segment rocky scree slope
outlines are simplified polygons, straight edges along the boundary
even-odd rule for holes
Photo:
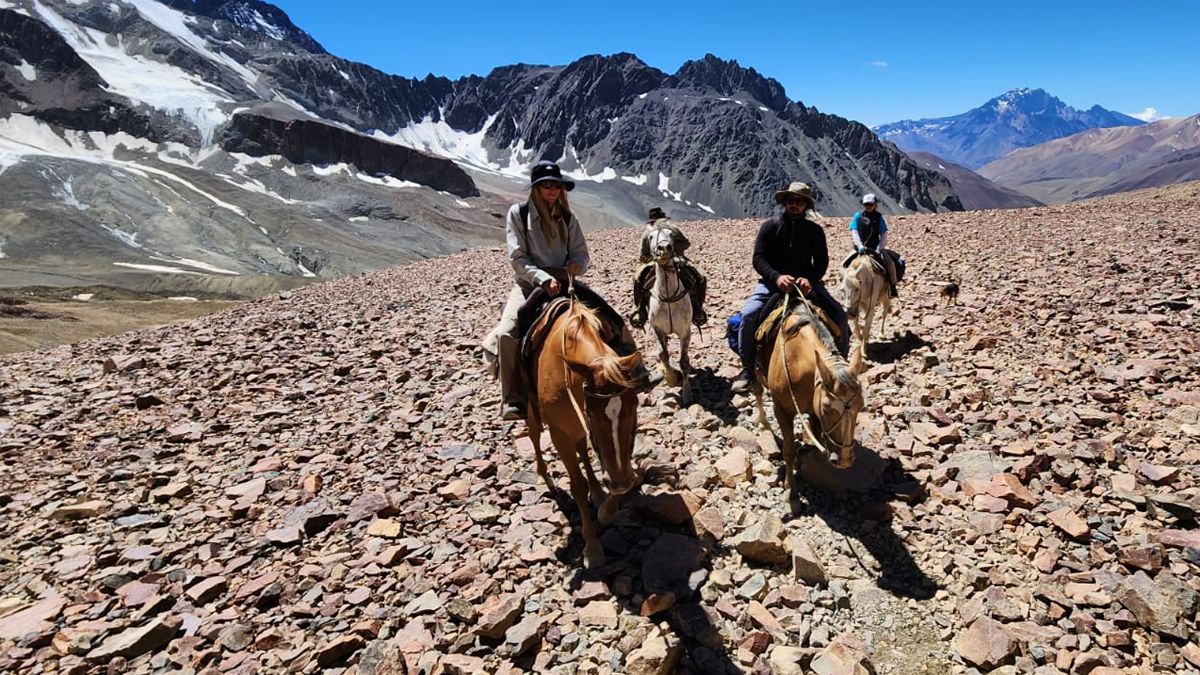
[[[697,404],[682,410],[666,388],[648,394],[640,411],[639,460],[647,466],[645,483],[603,535],[609,566],[584,573],[573,507],[538,486],[521,426],[496,422],[497,387],[481,373],[476,344],[498,314],[509,272],[499,250],[478,250],[254,300],[203,320],[4,358],[0,382],[0,669],[19,672],[217,668],[227,672],[282,671],[560,673],[655,672],[795,672],[862,667],[879,673],[1074,672],[1188,672],[1197,668],[1200,466],[1199,270],[1173,264],[1170,253],[1197,243],[1182,221],[1200,199],[1195,183],[1059,207],[894,217],[895,246],[910,256],[910,280],[867,374],[858,473],[838,475],[810,456],[795,506],[776,487],[781,460],[773,437],[756,430],[748,400],[729,394],[734,359],[716,330],[695,346]],[[753,281],[748,264],[755,221],[687,224],[697,262],[711,277],[713,316],[737,309]],[[593,233],[594,286],[621,306],[636,254],[636,231]],[[962,286],[959,305],[941,306],[937,282],[949,278]],[[844,219],[830,219],[828,233],[834,252],[849,249]]]

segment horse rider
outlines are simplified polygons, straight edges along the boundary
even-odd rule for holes
[[[753,266],[760,278],[742,310],[742,321],[739,331],[739,353],[742,364],[742,372],[732,385],[732,391],[741,393],[748,391],[754,381],[756,342],[755,336],[763,308],[772,294],[798,290],[826,312],[837,325],[840,333],[836,340],[838,349],[844,355],[849,351],[850,329],[845,311],[824,286],[822,279],[828,268],[828,252],[826,238],[822,227],[807,216],[815,205],[811,187],[803,182],[793,182],[785,189],[774,193],[775,202],[784,206],[783,212],[762,223],[756,237],[753,256]]]
[[[516,277],[498,323],[483,341],[484,358],[489,370],[499,378],[502,397],[501,416],[503,420],[523,420],[526,410],[525,392],[520,386],[520,330],[518,315],[530,294],[540,287],[548,296],[557,296],[567,290],[568,278],[586,274],[590,260],[588,247],[578,220],[570,210],[567,194],[576,184],[564,177],[556,163],[544,160],[534,165],[531,171],[529,201],[515,204],[508,210],[506,222],[506,250]],[[596,293],[577,280],[574,285],[576,297],[589,305],[603,307],[622,324],[621,347],[631,353],[637,349],[630,330]]]
[[[853,242],[854,250],[842,263],[842,267],[847,267],[856,255],[869,254],[876,258],[884,267],[891,297],[897,297],[897,273],[895,261],[891,253],[885,250],[888,234],[888,226],[884,217],[879,211],[875,194],[867,193],[862,198],[863,209],[855,213],[849,225]]]
[[[642,234],[639,261],[643,266],[635,276],[633,291],[635,312],[629,316],[629,322],[635,328],[642,328],[647,320],[648,307],[655,276],[655,265],[650,247],[650,233],[663,226],[672,232],[675,249],[676,272],[681,282],[689,292],[693,311],[693,325],[702,326],[708,321],[703,307],[707,286],[707,280],[684,255],[691,243],[684,233],[670,221],[661,207],[650,208],[646,225]]]

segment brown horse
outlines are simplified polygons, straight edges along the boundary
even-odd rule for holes
[[[831,335],[805,301],[780,322],[765,373],[758,371],[759,386],[755,390],[760,426],[770,431],[763,403],[762,390],[764,386],[770,390],[773,407],[782,434],[786,485],[789,495],[794,493],[796,458],[795,419],[800,416],[801,428],[807,441],[818,449],[838,468],[849,468],[855,460],[855,432],[857,417],[864,405],[862,389],[854,372],[837,350]]]
[[[526,422],[536,455],[537,471],[550,489],[554,489],[541,454],[540,437],[544,425],[548,427],[552,443],[568,474],[571,492],[579,510],[582,523],[585,568],[594,568],[606,564],[589,508],[589,496],[598,504],[597,518],[603,524],[610,523],[618,511],[620,496],[635,487],[641,476],[631,460],[637,426],[638,393],[648,387],[640,351],[622,357],[601,338],[601,321],[596,312],[573,300],[570,309],[554,322],[532,366],[529,379],[537,384],[536,397],[531,397],[527,410]],[[589,441],[598,454],[605,477],[602,486],[593,469],[589,453]]]

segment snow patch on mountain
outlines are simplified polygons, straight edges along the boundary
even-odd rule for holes
[[[255,90],[258,78],[257,74],[227,55],[212,51],[205,40],[188,28],[187,21],[190,17],[155,0],[121,0],[136,9],[141,16],[165,32],[171,35],[200,55],[218,65],[226,67],[239,75],[251,90]]]
[[[391,135],[376,130],[373,135],[377,138],[439,156],[463,162],[477,168],[495,172],[501,172],[501,167],[490,160],[483,142],[488,130],[498,117],[499,113],[492,114],[477,132],[466,132],[455,129],[444,121],[444,109],[439,111],[438,120],[434,121],[430,114],[419,122],[415,122]]]
[[[25,80],[29,81],[33,81],[37,80],[37,73],[34,66],[23,59],[22,59],[21,63],[16,66],[16,70],[20,73]]]
[[[133,100],[184,118],[196,126],[205,145],[210,144],[216,129],[228,120],[228,115],[222,111],[222,105],[231,102],[230,94],[174,66],[128,54],[125,50],[122,38],[70,22],[37,0],[33,0],[34,9],[44,21],[58,32],[86,62],[94,68],[106,82],[109,91]]]

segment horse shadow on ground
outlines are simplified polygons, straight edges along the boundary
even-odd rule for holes
[[[869,342],[867,346],[867,356],[870,361],[879,364],[889,364],[897,362],[910,353],[932,344],[910,330],[906,330],[903,335],[895,336],[890,341],[883,341]]]
[[[688,504],[680,494],[670,491],[649,494],[647,488],[659,489],[653,481],[673,482],[672,472],[650,469],[642,486],[622,497],[622,508],[614,522],[599,529],[608,564],[594,570],[583,568],[583,544],[578,510],[569,493],[560,491],[555,494],[556,504],[570,522],[570,529],[556,553],[559,562],[571,570],[567,588],[574,596],[580,609],[592,600],[612,599],[619,605],[618,627],[625,616],[640,617],[647,606],[660,610],[649,613],[651,622],[667,621],[673,635],[664,635],[669,645],[677,645],[668,658],[675,664],[662,672],[693,674],[744,673],[726,650],[727,637],[723,634],[716,608],[702,599],[701,591],[708,578],[714,556],[722,553],[711,536],[697,531],[691,519]],[[521,667],[533,667],[536,651],[515,661]],[[620,663],[611,663],[615,671],[624,670]],[[597,589],[596,582],[601,582],[607,591]]]
[[[835,469],[815,449],[802,447],[795,492],[789,499],[790,521],[810,514],[818,517],[832,530],[846,537],[856,539],[862,544],[878,566],[877,586],[897,596],[921,600],[930,600],[941,586],[917,565],[904,542],[893,529],[891,501],[917,499],[924,494],[922,483],[904,472],[897,462],[884,459],[871,449],[857,444],[855,465],[845,470]],[[874,569],[871,561],[859,559],[859,564],[865,570]],[[778,459],[780,482],[784,472],[781,454]]]
[[[692,371],[692,392],[696,403],[719,419],[726,425],[734,425],[738,423],[738,411],[732,403],[733,397],[730,379],[717,376],[712,368],[697,368]]]

